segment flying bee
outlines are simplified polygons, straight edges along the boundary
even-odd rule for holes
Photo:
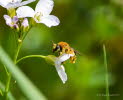
[[[74,55],[70,57],[70,61],[71,63],[75,63],[76,59],[76,54],[79,52],[76,51],[71,47],[70,46],[68,43],[64,42],[60,42],[56,44],[54,42],[53,45],[53,53],[56,52],[58,52],[60,56],[61,55],[65,53],[67,54],[71,54]]]

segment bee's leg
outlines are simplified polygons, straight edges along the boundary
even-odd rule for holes
[[[65,64],[65,62],[60,63],[63,64]]]
[[[71,58],[70,56],[70,61],[71,63],[75,63],[76,59],[76,56],[72,56]]]
[[[59,56],[63,54],[62,52],[59,52]]]

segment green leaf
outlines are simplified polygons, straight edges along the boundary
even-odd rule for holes
[[[29,100],[46,100],[46,98],[44,96],[33,84],[21,70],[15,65],[14,64],[12,60],[10,58],[2,48],[0,45],[0,60],[6,67],[11,73],[13,77],[17,82],[17,83],[22,91]]]

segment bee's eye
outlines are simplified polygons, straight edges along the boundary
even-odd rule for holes
[[[57,50],[61,48],[60,47],[58,44],[56,47]]]

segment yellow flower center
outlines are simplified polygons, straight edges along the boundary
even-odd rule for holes
[[[42,12],[41,14],[41,12],[37,12],[34,17],[37,21],[41,21]]]

